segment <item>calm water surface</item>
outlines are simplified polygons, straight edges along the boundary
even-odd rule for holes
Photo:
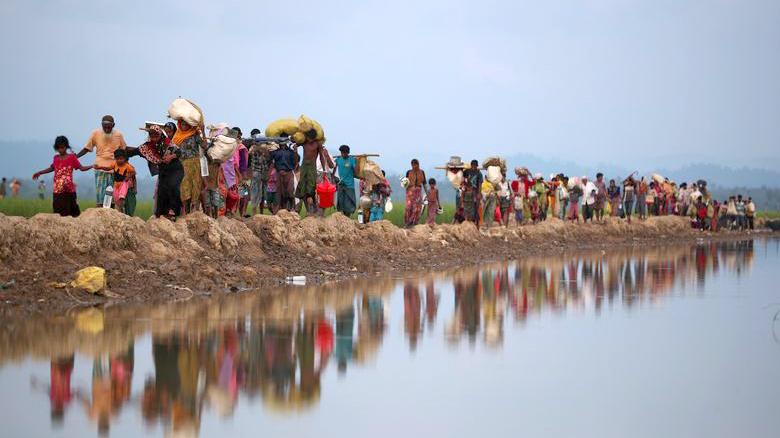
[[[192,300],[163,306],[77,310],[56,318],[0,321],[0,422],[3,436],[289,436],[620,436],[780,436],[780,241],[763,240],[543,257],[401,279],[377,279],[314,287],[293,288],[271,294],[239,294],[212,301]]]

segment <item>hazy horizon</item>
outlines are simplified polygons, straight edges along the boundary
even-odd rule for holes
[[[0,123],[6,143],[33,140],[50,143],[56,135],[65,134],[78,149],[106,112],[112,114],[131,145],[141,142],[139,127],[146,120],[164,120],[169,102],[182,95],[203,106],[208,122],[226,121],[247,131],[264,127],[273,119],[307,114],[323,123],[331,148],[346,142],[359,152],[379,152],[387,162],[404,163],[414,155],[439,160],[450,155],[469,157],[521,154],[590,165],[608,163],[627,168],[672,167],[697,162],[768,169],[780,166],[780,41],[780,1],[650,1],[528,2],[501,1],[359,2],[213,3],[201,1],[148,2],[11,0],[0,3],[0,47],[14,55],[0,73],[3,90]]]

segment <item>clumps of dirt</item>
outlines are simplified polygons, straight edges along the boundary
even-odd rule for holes
[[[0,299],[11,305],[35,309],[52,306],[72,306],[74,298],[80,305],[106,301],[99,297],[78,295],[49,287],[49,283],[67,281],[75,270],[95,264],[107,269],[110,289],[125,300],[162,302],[202,294],[222,293],[283,283],[285,276],[304,275],[314,282],[327,281],[394,271],[440,268],[510,258],[535,252],[548,252],[565,248],[602,246],[703,237],[703,233],[691,229],[688,219],[677,217],[656,217],[630,224],[616,218],[607,218],[604,223],[574,224],[552,218],[537,225],[479,230],[473,224],[419,225],[410,229],[399,228],[387,221],[360,224],[338,213],[324,219],[311,217],[301,220],[296,214],[283,211],[276,216],[258,215],[246,220],[225,218],[213,219],[200,213],[193,213],[173,223],[165,219],[143,220],[126,216],[113,209],[87,209],[79,218],[65,218],[50,214],[40,214],[28,219],[0,215],[0,284],[14,279],[13,288],[0,291]]]

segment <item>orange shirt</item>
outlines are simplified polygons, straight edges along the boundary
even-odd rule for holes
[[[96,154],[95,161],[95,165],[101,167],[114,167],[114,152],[118,149],[125,149],[126,143],[122,134],[118,129],[113,129],[111,133],[107,134],[101,129],[95,129],[91,134],[84,148],[90,151],[95,150]]]
[[[114,178],[115,183],[120,183],[124,181],[132,181],[135,175],[135,171],[134,167],[130,164],[126,162],[125,164],[121,166],[115,163],[113,166]]]

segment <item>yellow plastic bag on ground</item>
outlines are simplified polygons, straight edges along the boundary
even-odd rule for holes
[[[299,124],[297,120],[291,119],[280,119],[270,123],[267,127],[265,132],[267,137],[278,137],[284,134],[291,136],[300,130]]]
[[[92,266],[80,270],[76,272],[74,280],[71,282],[71,286],[76,288],[83,289],[90,293],[96,293],[103,289],[107,286],[107,277],[104,269],[96,266]]]
[[[315,120],[311,119],[304,115],[301,115],[298,120],[298,124],[301,132],[306,133],[313,129],[316,131],[316,140],[324,143],[325,141],[324,131],[321,125]]]

